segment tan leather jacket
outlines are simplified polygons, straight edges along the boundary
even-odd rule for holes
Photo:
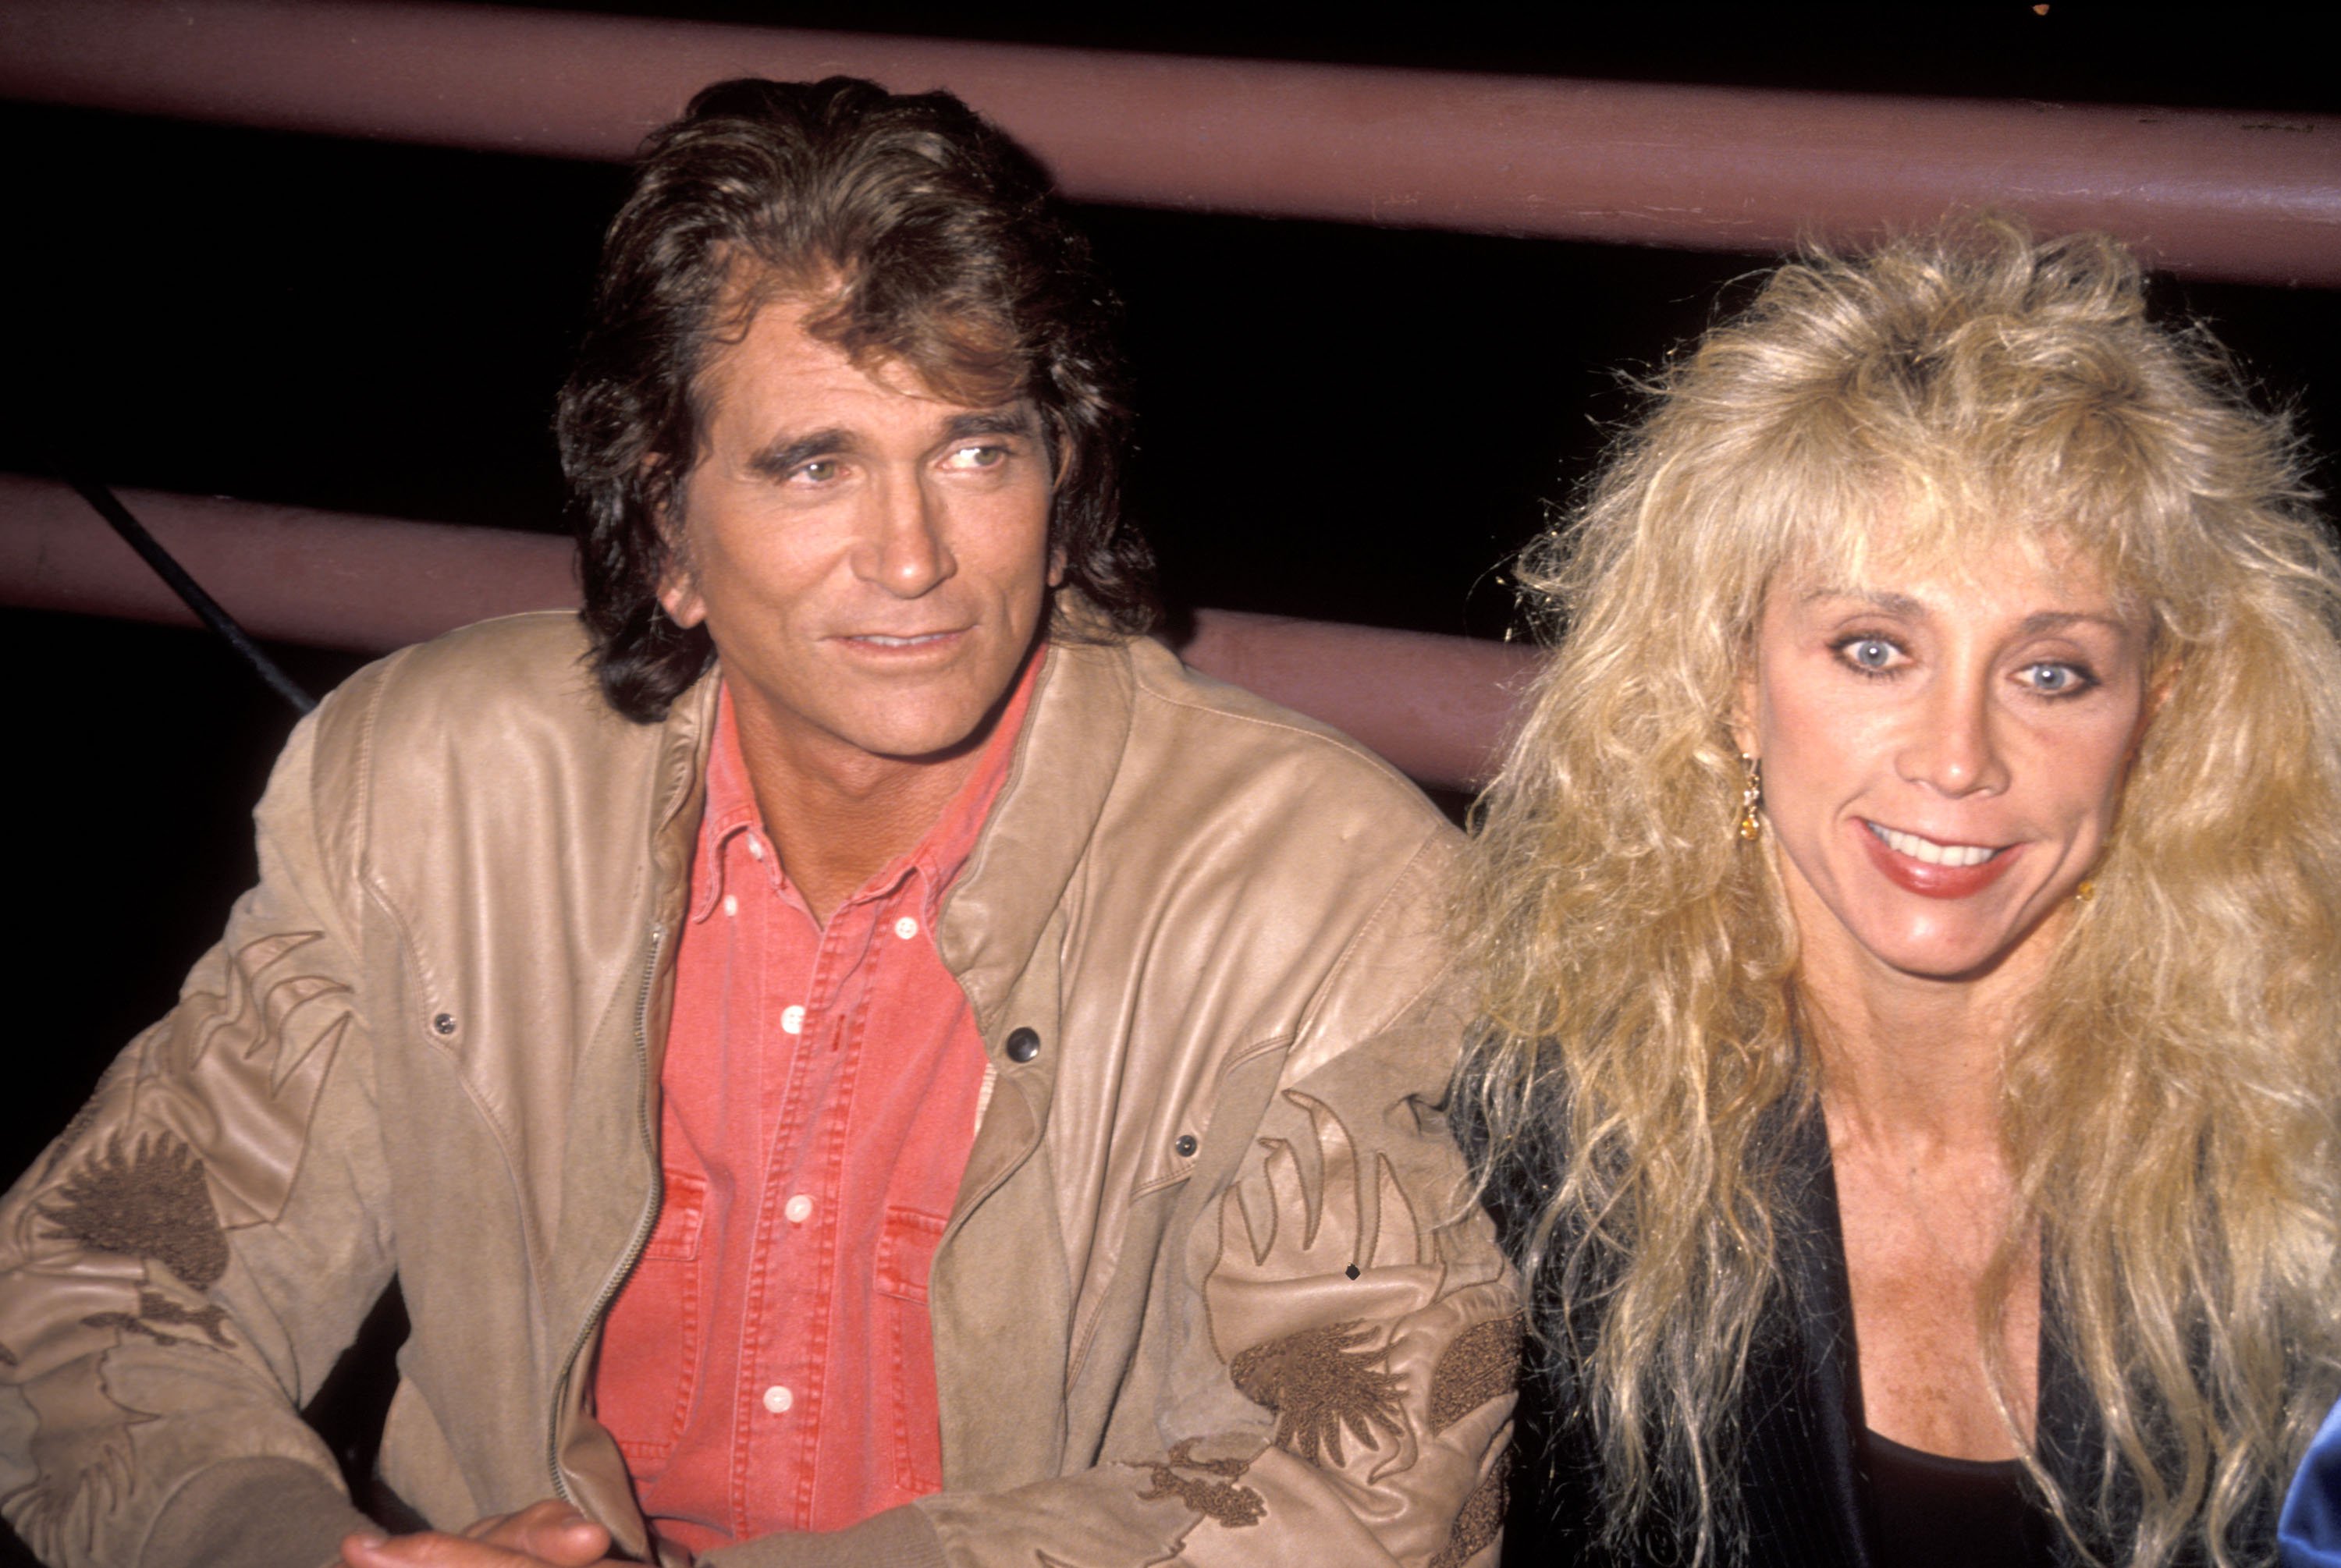
[[[388,1484],[443,1528],[558,1493],[609,1523],[623,1550],[648,1552],[620,1454],[585,1407],[596,1333],[657,1212],[654,1094],[713,699],[704,680],[657,727],[624,722],[597,697],[572,618],[543,614],[473,627],[362,671],[294,733],[258,812],[262,876],[167,1018],[133,1042],[83,1113],[0,1207],[0,1500],[24,1536],[55,1562],[314,1568],[360,1520],[294,1407],[310,1396],[395,1269],[414,1322],[383,1447]],[[1484,1219],[1455,1215],[1461,1166],[1433,1112],[1455,1043],[1435,1004],[1437,918],[1453,835],[1405,781],[1345,740],[1135,643],[1053,650],[1002,794],[939,923],[938,946],[967,992],[996,1077],[930,1286],[947,1490],[837,1534],[776,1536],[711,1554],[729,1564],[1481,1563],[1493,1561],[1518,1310]]]

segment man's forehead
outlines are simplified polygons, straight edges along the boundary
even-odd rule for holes
[[[795,408],[847,406],[873,400],[919,404],[940,419],[960,411],[1016,406],[1021,400],[1012,396],[995,401],[954,395],[959,389],[938,386],[931,376],[903,356],[875,349],[856,354],[819,330],[821,303],[785,296],[765,304],[738,331],[726,336],[698,378],[699,402],[712,419],[729,412],[794,418]]]
[[[1011,376],[968,374],[969,367],[949,363],[929,366],[880,345],[849,346],[834,294],[776,292],[745,313],[735,315],[697,379],[697,401],[711,422],[729,411],[794,420],[797,409],[880,398],[918,404],[937,421],[963,413],[985,415],[997,429],[1003,421],[1038,425],[1037,411]]]

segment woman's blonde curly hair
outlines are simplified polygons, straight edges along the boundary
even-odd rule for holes
[[[1526,551],[1519,576],[1558,646],[1481,814],[1459,923],[1484,1017],[1457,1084],[1486,1151],[1483,1182],[1528,1182],[1520,1246],[1546,1349],[1560,1362],[1599,1444],[1613,1542],[1662,1523],[1705,1560],[1732,1538],[1731,1414],[1764,1304],[1781,1287],[1779,1129],[1818,1111],[1818,1066],[1798,1035],[1798,944],[1768,852],[1733,833],[1744,778],[1728,724],[1768,587],[1784,577],[1862,581],[1865,555],[1934,564],[2043,545],[2101,571],[2119,600],[2146,615],[2162,704],[2144,739],[2087,906],[2006,1057],[2000,1099],[2007,1156],[2023,1206],[1977,1305],[1988,1346],[2023,1238],[2037,1222],[2050,1321],[2104,1423],[2106,1462],[2094,1495],[2063,1495],[2027,1442],[2026,1464],[2076,1539],[2142,1565],[2167,1563],[2192,1540],[2211,1562],[2231,1562],[2230,1527],[2271,1505],[2338,1387],[2336,1219],[2341,1219],[2341,577],[2284,421],[2250,409],[2209,338],[2147,322],[2138,266],[2117,243],[2097,234],[2037,242],[2013,220],[1986,216],[1850,258],[1814,252],[1768,275],[1750,305],[1654,377],[1652,407],[1572,517]]]

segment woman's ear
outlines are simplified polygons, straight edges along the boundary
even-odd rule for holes
[[[1734,687],[1734,699],[1727,719],[1735,744],[1741,756],[1760,757],[1762,749],[1756,716],[1758,710],[1757,677],[1751,664],[1742,673]]]
[[[2134,764],[2146,735],[2183,675],[2184,660],[2174,659],[2152,678],[2146,691],[2125,759],[2125,768]]]

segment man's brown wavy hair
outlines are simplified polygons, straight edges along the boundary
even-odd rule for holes
[[[560,395],[556,428],[576,515],[583,605],[596,676],[612,706],[635,721],[656,721],[715,658],[704,628],[682,629],[663,614],[655,594],[707,417],[701,376],[769,302],[782,295],[812,300],[806,328],[861,364],[904,363],[936,393],[970,405],[1028,400],[1039,412],[1055,471],[1051,543],[1065,563],[1057,632],[1139,634],[1157,621],[1151,551],[1121,515],[1117,479],[1129,420],[1112,332],[1116,306],[1036,161],[950,94],[893,94],[868,82],[836,76],[812,84],[734,79],[702,90],[683,115],[647,139],[632,192],[608,231],[593,311],[573,371]]]

